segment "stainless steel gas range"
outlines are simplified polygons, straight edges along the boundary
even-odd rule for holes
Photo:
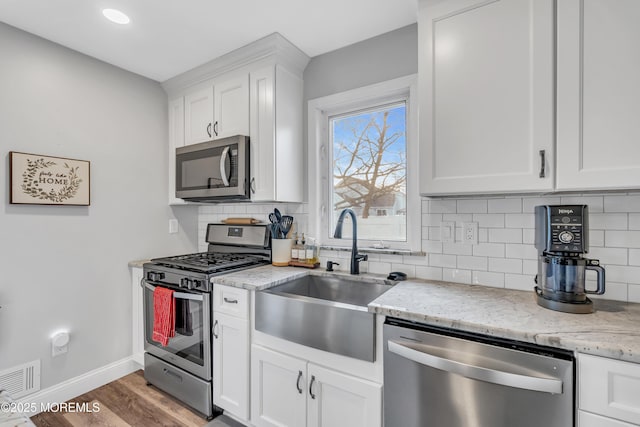
[[[147,382],[167,392],[202,413],[209,419],[219,414],[221,410],[213,405],[212,374],[213,370],[212,333],[212,277],[270,263],[271,254],[268,227],[261,225],[242,225],[208,224],[205,240],[209,243],[207,252],[154,259],[143,265],[145,342],[144,375]],[[175,312],[175,333],[166,346],[153,340],[154,320],[154,291],[157,287],[172,289]]]

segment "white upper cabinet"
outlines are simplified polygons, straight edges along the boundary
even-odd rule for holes
[[[213,84],[186,94],[185,99],[185,145],[193,144],[236,135],[249,135],[249,81],[248,72],[242,72],[231,73],[215,80]]]
[[[214,86],[214,118],[213,127],[214,139],[227,137],[237,135],[249,135],[249,78],[248,74],[242,72],[237,75],[230,76],[220,79],[216,79]]]
[[[175,197],[175,186],[176,182],[175,175],[176,162],[175,164],[176,149],[185,145],[184,107],[184,97],[180,97],[169,101],[168,107],[169,137],[169,157],[168,167],[169,171],[168,188],[168,199],[170,205],[183,204],[187,203],[183,200]]]
[[[250,133],[251,171],[250,183],[253,201],[270,201],[303,202],[303,180],[302,155],[303,151],[302,130],[302,94],[303,86],[301,78],[278,65],[270,65],[250,72],[250,105],[251,129]]]
[[[170,204],[180,203],[175,197],[175,147],[189,145],[237,135],[250,135],[250,176],[251,200],[262,202],[303,202],[303,196],[303,94],[302,76],[309,57],[277,33],[266,37],[162,83],[170,99],[181,99],[183,109],[180,122],[177,118],[179,113],[173,105],[169,106],[170,136],[169,156]],[[179,125],[184,133],[177,135]]]
[[[213,99],[214,95],[212,86],[188,93],[184,97],[185,108],[184,106],[185,126],[185,145],[189,145],[212,140],[213,135],[213,117],[214,103]]]
[[[421,8],[419,18],[419,52],[421,194],[458,194],[484,192],[544,191],[553,189],[554,96],[553,87],[554,72],[553,55],[554,49],[553,0],[452,0]]]
[[[558,117],[557,150],[558,161],[557,176],[557,190],[640,188],[640,24],[640,0],[562,0],[558,2],[558,32],[557,113]]]

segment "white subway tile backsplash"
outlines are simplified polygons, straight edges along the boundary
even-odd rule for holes
[[[640,249],[629,249],[629,265],[638,266],[640,266]]]
[[[604,210],[604,200],[603,196],[561,196],[561,204],[568,205],[576,205],[585,204],[589,206],[589,214],[596,213],[602,213]]]
[[[480,243],[477,245],[473,245],[473,255],[477,256],[504,257],[505,253],[505,245],[500,243]]]
[[[486,272],[478,271],[473,271],[472,276],[472,283],[482,285],[494,287],[498,287],[503,288],[505,284],[505,273]]]
[[[392,264],[391,263],[379,262],[368,262],[368,272],[374,274],[388,275],[389,272],[393,271],[391,266]]]
[[[456,256],[454,255],[432,254],[428,254],[429,264],[432,266],[439,267],[456,268]]]
[[[438,267],[428,267],[416,266],[416,277],[421,279],[434,280],[442,280],[442,268]]]
[[[628,300],[629,302],[640,303],[640,285],[636,285],[630,284],[628,286]]]
[[[535,226],[535,216],[530,213],[524,214],[505,214],[505,224],[506,228],[529,228],[533,229]]]
[[[640,212],[640,195],[636,194],[632,195],[608,195],[604,197],[604,212],[618,212],[622,213],[631,212]]]
[[[523,242],[521,242],[525,244],[529,244],[533,245],[535,241],[535,229],[523,229]]]
[[[456,223],[456,226],[461,227],[461,223],[465,222],[469,222],[472,221],[473,215],[471,214],[463,214],[458,213],[454,214],[444,214],[442,215],[443,219],[443,221],[452,221]]]
[[[430,201],[429,213],[457,213],[456,200],[446,199],[434,199]]]
[[[482,228],[504,228],[505,224],[505,214],[474,214],[472,219],[474,222],[478,222],[478,226]]]
[[[589,235],[589,246],[592,247],[601,247],[605,246],[604,235],[604,231],[602,230],[590,230]]]
[[[478,242],[480,243],[484,243],[488,242],[488,229],[486,228],[482,228],[480,227],[478,231]]]
[[[640,230],[640,213],[629,213],[629,227],[628,225],[629,230]]]
[[[533,244],[506,244],[506,258],[523,259],[530,259],[537,260],[538,254],[536,249]]]
[[[640,267],[634,266],[627,266],[607,265],[606,268],[606,275],[607,281],[626,283],[635,284],[640,284]]]
[[[457,267],[461,269],[474,270],[486,271],[488,267],[488,257],[472,256],[457,256]]]
[[[628,226],[628,214],[624,213],[614,213],[598,214],[594,214],[590,212],[589,215],[589,229],[612,230],[627,230]]]
[[[523,260],[523,274],[528,275],[536,275],[538,271],[538,263],[537,259],[535,260]]]
[[[518,290],[529,291],[534,292],[534,288],[536,285],[534,281],[534,277],[530,275],[514,274],[505,274],[505,288]]]
[[[420,266],[426,266],[428,263],[428,257],[426,256],[413,256],[406,255],[402,256],[402,263],[404,264]],[[398,262],[398,258],[397,256],[393,256],[396,264]]]
[[[522,274],[522,259],[494,258],[488,258],[488,270],[492,272],[512,273],[517,274]]]
[[[438,241],[430,240],[423,240],[422,243],[422,249],[425,253],[429,254],[430,253],[442,253],[443,249],[443,245],[442,242]]]
[[[607,280],[605,290],[605,294],[601,295],[593,294],[589,294],[589,298],[596,299],[603,299],[624,301],[628,301],[628,285],[625,283],[618,283]],[[594,281],[589,281],[586,283],[587,289],[593,290],[597,289],[597,283]]]
[[[588,258],[593,258],[599,260],[601,264],[605,264],[605,267],[610,264],[617,265],[628,265],[628,249],[624,248],[605,248],[595,247],[590,249],[590,251],[587,255]]]
[[[640,248],[640,231],[613,231],[605,231],[605,246],[610,247],[619,247],[636,248]]]
[[[439,227],[441,222],[443,221],[443,214],[437,214],[423,213],[422,216],[422,227],[431,226],[437,226]]]
[[[443,279],[441,280],[459,283],[470,284],[472,283],[472,271],[468,270],[453,269],[443,268]]]
[[[444,242],[443,244],[443,248],[442,252],[445,254],[460,255],[471,255],[473,247],[469,244]]]
[[[428,236],[429,240],[441,241],[441,229],[438,225],[438,227],[429,227],[428,226],[429,230]]]
[[[542,205],[556,205],[561,203],[561,196],[549,196],[547,197],[527,197],[523,198],[522,202],[523,204],[523,208],[522,212],[527,213],[533,213],[535,206]]]
[[[487,213],[487,208],[488,204],[486,199],[484,200],[470,200],[465,199],[461,200],[457,200],[457,213]]]
[[[522,243],[522,229],[489,229],[488,232],[489,242],[498,243]]]
[[[488,213],[518,213],[522,212],[522,198],[508,198],[504,199],[488,199]]]

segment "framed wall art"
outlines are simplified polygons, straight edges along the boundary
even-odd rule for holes
[[[88,161],[10,151],[9,155],[10,173],[10,204],[63,205],[90,206],[90,162]]]

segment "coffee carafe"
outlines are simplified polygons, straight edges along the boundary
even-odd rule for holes
[[[535,290],[538,304],[546,308],[571,313],[593,313],[593,304],[586,294],[603,294],[605,290],[605,272],[598,260],[583,258],[582,255],[588,252],[588,205],[544,205],[535,207],[535,245],[538,252],[538,271]],[[585,288],[585,278],[587,270],[594,270],[597,274],[597,289],[593,291]]]

